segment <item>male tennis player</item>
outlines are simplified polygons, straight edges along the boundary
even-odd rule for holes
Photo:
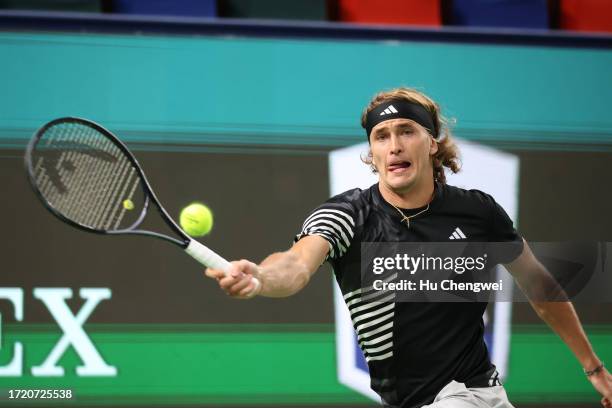
[[[455,233],[462,239],[477,242],[512,242],[517,251],[502,261],[523,290],[547,275],[547,271],[535,258],[527,244],[514,228],[511,220],[491,196],[476,190],[465,190],[447,185],[444,170],[458,171],[457,150],[437,104],[421,93],[407,88],[400,88],[376,95],[365,109],[361,121],[368,137],[370,152],[367,161],[378,175],[380,181],[366,190],[354,189],[329,199],[307,218],[291,249],[270,255],[259,265],[246,260],[234,261],[231,273],[226,277],[222,271],[208,269],[205,275],[218,280],[220,287],[230,295],[239,298],[247,298],[257,295],[272,297],[290,296],[302,289],[324,261],[330,262],[352,317],[361,347],[368,362],[372,387],[381,397],[385,406],[406,408],[419,407],[451,408],[476,407],[512,407],[500,382],[494,365],[490,362],[483,336],[483,314],[487,303],[480,302],[446,303],[434,302],[424,303],[394,302],[382,297],[361,296],[361,242],[445,242]],[[531,300],[533,308],[567,344],[581,364],[588,379],[602,396],[602,406],[612,408],[612,377],[592,349],[570,302],[547,302]],[[257,277],[262,285],[257,285],[251,277]],[[547,367],[541,367],[542,375],[546,375]]]

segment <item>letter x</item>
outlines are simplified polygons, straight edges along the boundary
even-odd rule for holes
[[[111,291],[107,288],[84,288],[79,291],[80,297],[87,300],[75,316],[66,304],[64,300],[72,298],[72,290],[68,288],[35,288],[33,292],[34,297],[41,300],[45,305],[63,332],[63,335],[42,364],[31,369],[33,376],[64,376],[64,368],[56,364],[71,344],[85,365],[76,367],[77,376],[117,376],[117,368],[107,364],[102,358],[91,340],[85,332],[82,327],[97,305],[102,301],[111,297]]]

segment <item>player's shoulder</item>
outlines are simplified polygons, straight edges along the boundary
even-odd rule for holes
[[[477,211],[489,209],[495,204],[495,199],[489,194],[477,189],[467,189],[446,184],[443,187],[445,201],[453,206],[456,206],[463,210],[468,210]]]
[[[372,187],[366,189],[354,188],[333,196],[317,207],[312,211],[305,221],[305,225],[323,217],[336,218],[340,217],[345,220],[353,227],[358,224],[358,220],[364,219],[364,214],[367,214],[369,208],[371,208],[372,198]]]
[[[348,190],[341,193],[333,196],[327,200],[327,202],[334,203],[350,203],[354,204],[359,203],[364,200],[367,195],[369,189],[364,190],[360,188],[354,188],[349,190]]]
[[[356,188],[345,191],[330,198],[321,206],[323,207],[343,209],[353,214],[356,214],[371,206],[372,200],[372,187],[366,189]]]

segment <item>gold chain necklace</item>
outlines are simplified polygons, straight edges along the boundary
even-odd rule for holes
[[[425,212],[429,209],[430,203],[428,203],[425,209],[415,214],[408,216],[403,213],[399,208],[392,204],[391,205],[399,212],[403,219],[399,222],[405,222],[408,229],[409,227],[410,229],[410,219],[415,217]]]

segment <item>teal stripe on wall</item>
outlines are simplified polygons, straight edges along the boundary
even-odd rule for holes
[[[360,112],[372,94],[381,89],[405,84],[424,90],[440,102],[448,115],[457,118],[456,131],[460,136],[489,143],[515,144],[528,147],[532,141],[551,145],[579,143],[598,149],[612,145],[612,117],[607,110],[612,96],[612,50],[397,42],[265,39],[210,37],[177,37],[72,34],[0,33],[0,139],[5,147],[22,145],[35,129],[47,120],[64,115],[83,116],[100,122],[129,142],[177,145],[207,144],[241,145],[342,146],[362,141],[364,136],[359,126]]]

